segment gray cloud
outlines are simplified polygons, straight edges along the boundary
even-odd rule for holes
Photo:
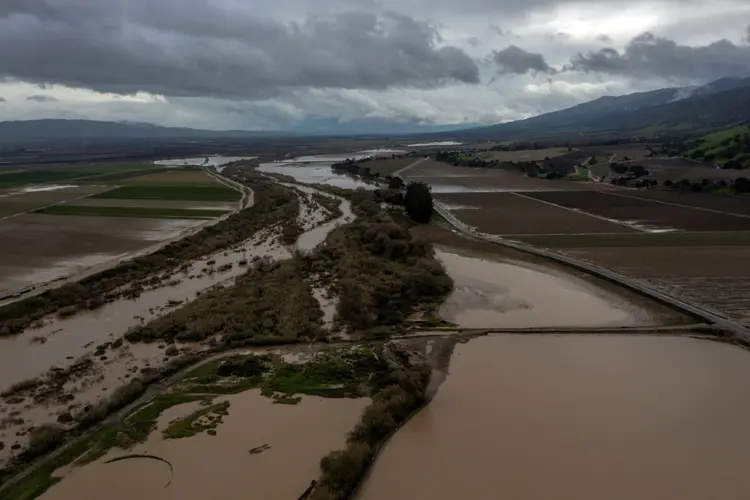
[[[548,64],[545,59],[541,54],[526,51],[515,45],[512,45],[500,51],[494,51],[492,55],[493,62],[497,65],[500,72],[506,74],[525,74],[530,72],[553,73],[554,71]]]
[[[669,39],[656,36],[650,33],[644,33],[631,40],[622,52],[612,48],[606,48],[584,54],[580,53],[572,58],[571,63],[566,69],[587,72],[605,73],[643,77],[653,76],[667,78],[708,79],[726,76],[750,76],[750,46],[737,45],[725,39],[701,46],[691,46],[681,45]]]
[[[33,95],[26,97],[26,101],[32,101],[41,103],[54,102],[58,101],[59,100],[54,97],[45,95]]]
[[[0,96],[0,103],[5,103],[8,101],[5,98]]]
[[[439,46],[440,34],[434,26],[397,13],[350,12],[308,17],[298,22],[287,22],[257,17],[255,5],[224,1],[194,0],[152,2],[148,0],[99,0],[93,4],[83,0],[6,0],[0,8],[0,79],[17,80],[41,84],[57,84],[123,94],[143,91],[172,96],[210,96],[236,98],[258,98],[277,94],[280,90],[309,87],[386,89],[393,87],[433,88],[451,81],[478,83],[479,71],[474,60],[454,46]]]
[[[747,43],[749,43],[750,45],[750,24],[746,29],[746,34],[743,40]]]

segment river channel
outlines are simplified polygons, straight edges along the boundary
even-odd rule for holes
[[[411,500],[417,498],[453,500],[457,498],[487,499],[666,500],[747,499],[750,484],[747,466],[750,461],[750,435],[745,431],[750,417],[750,358],[748,352],[732,345],[691,338],[650,336],[506,335],[480,337],[455,347],[446,377],[431,403],[398,431],[379,456],[357,499],[362,500]]]

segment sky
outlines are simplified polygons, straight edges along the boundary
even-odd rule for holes
[[[746,0],[570,0],[1,0],[0,5],[0,121],[46,118],[76,118],[119,121],[124,120],[208,129],[307,130],[321,123],[354,129],[362,123],[436,125],[488,124],[522,119],[600,97],[674,86],[699,85],[726,76],[750,76],[750,3]]]

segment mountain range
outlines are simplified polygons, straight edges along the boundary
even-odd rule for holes
[[[674,134],[697,134],[744,122],[750,121],[750,78],[722,78],[706,85],[694,87],[674,87],[618,96],[608,96],[561,110],[518,121],[472,128],[453,126],[430,127],[411,123],[397,124],[368,119],[345,123],[326,118],[312,118],[291,130],[279,131],[211,131],[187,128],[163,127],[147,123],[56,119],[0,122],[0,142],[73,139],[79,140],[130,139],[233,139],[312,135],[344,136],[359,135],[398,136],[411,135],[422,138],[446,138],[462,140],[484,140],[509,141],[527,139],[628,136],[650,136]]]
[[[750,120],[750,78],[723,78],[703,86],[695,87],[675,87],[618,96],[606,96],[565,109],[518,121],[470,129],[450,134],[455,138],[482,138],[498,140],[511,140],[568,136],[606,136],[610,135],[635,136],[641,135],[650,136],[671,133],[705,132]]]

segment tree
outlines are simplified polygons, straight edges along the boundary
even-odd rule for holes
[[[405,187],[405,183],[404,182],[400,177],[396,176],[391,179],[388,186],[389,189],[401,189]]]
[[[738,177],[734,182],[733,189],[738,193],[746,193],[750,192],[750,181],[745,177]]]
[[[430,188],[427,184],[416,182],[412,182],[407,185],[406,193],[404,200],[405,209],[408,214],[415,222],[422,223],[428,223],[431,217],[433,206],[433,201]]]

